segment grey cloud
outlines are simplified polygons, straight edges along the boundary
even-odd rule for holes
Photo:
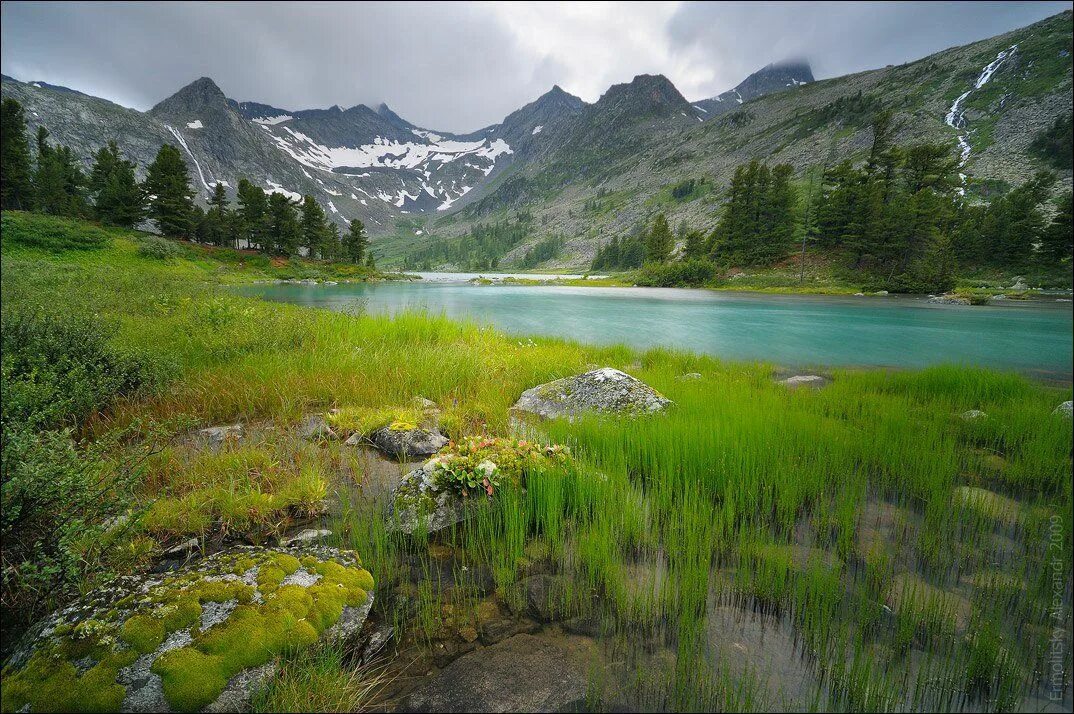
[[[582,55],[585,34],[576,42],[520,43],[516,26],[504,21],[512,6],[456,3],[56,3],[3,2],[1,63],[5,74],[64,85],[144,110],[199,76],[211,76],[231,98],[262,102],[289,109],[384,102],[413,123],[443,130],[468,131],[490,124],[559,83],[569,88],[579,69],[600,78],[638,71],[632,45],[606,33],[591,41],[608,43],[610,52]],[[794,4],[772,3],[690,3],[644,29],[657,65],[639,70],[667,74],[692,99],[718,94],[764,64],[790,56],[807,56],[819,78],[917,58],[936,50],[1006,31],[1063,10],[1071,3]],[[552,20],[548,27],[566,27],[571,20],[553,4],[538,9]],[[592,10],[621,19],[628,6],[611,3]],[[661,11],[637,16],[658,19]]]

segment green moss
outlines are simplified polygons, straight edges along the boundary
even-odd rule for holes
[[[179,711],[199,711],[218,697],[228,682],[221,672],[218,658],[203,653],[188,646],[166,652],[152,665],[152,671],[161,676],[165,696],[170,706]]]
[[[143,654],[155,651],[164,640],[165,632],[163,623],[160,619],[145,615],[135,615],[124,623],[121,630],[121,638],[134,649]]]

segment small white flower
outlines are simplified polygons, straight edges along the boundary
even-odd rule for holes
[[[490,477],[497,469],[497,465],[490,460],[486,459],[476,466],[476,470],[483,472],[486,477]]]

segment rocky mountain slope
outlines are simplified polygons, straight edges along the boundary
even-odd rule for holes
[[[743,103],[760,97],[803,85],[815,81],[810,65],[805,60],[784,62],[771,64],[752,74],[734,88],[711,98],[695,102],[693,106],[703,112],[702,118],[707,120],[734,109]]]
[[[674,96],[661,95],[668,109],[654,112],[654,93],[634,91],[630,107],[618,100],[626,93],[616,87],[562,129],[557,148],[530,162],[514,164],[484,187],[475,201],[459,211],[419,226],[426,241],[460,236],[476,224],[508,219],[524,207],[532,235],[500,258],[501,266],[518,261],[529,247],[548,236],[564,236],[566,243],[559,256],[544,267],[586,267],[598,246],[612,236],[638,229],[662,210],[674,226],[683,221],[706,231],[714,227],[734,167],[753,158],[793,165],[803,189],[822,166],[846,159],[862,160],[871,140],[871,118],[883,108],[893,111],[901,144],[928,140],[950,145],[953,154],[970,147],[962,168],[969,200],[982,200],[1019,184],[1047,165],[1028,150],[1034,138],[1072,108],[1071,15],[1069,11],[1025,28],[964,46],[952,48],[909,63],[791,87],[750,100],[707,121],[697,122]],[[403,255],[414,247],[403,235],[381,243],[387,255]],[[946,119],[960,96],[958,125],[952,127]],[[1070,171],[1061,174],[1057,190],[1070,189]],[[636,78],[635,90],[666,79]],[[674,190],[693,179],[688,190]]]
[[[433,241],[454,239],[478,225],[526,216],[525,238],[500,260],[508,266],[541,239],[561,235],[566,244],[546,266],[587,266],[597,245],[618,233],[635,229],[663,210],[672,221],[707,230],[715,224],[723,190],[735,166],[756,157],[793,164],[803,182],[827,162],[860,157],[871,140],[870,119],[882,108],[895,112],[901,142],[928,140],[946,143],[965,157],[966,190],[973,200],[1021,183],[1042,165],[1027,149],[1035,136],[1071,107],[1071,12],[1066,12],[1031,26],[901,65],[816,82],[804,61],[768,65],[718,97],[690,102],[662,75],[642,75],[611,88],[591,105],[557,87],[493,125],[463,136],[412,125],[386,106],[293,110],[229,99],[209,78],[199,79],[144,113],[65,88],[4,77],[0,91],[24,104],[32,131],[41,123],[88,162],[99,147],[113,137],[143,171],[165,141],[180,146],[202,199],[218,181],[233,192],[240,177],[247,177],[268,192],[314,195],[339,223],[357,217],[366,222],[383,258],[399,259]]]

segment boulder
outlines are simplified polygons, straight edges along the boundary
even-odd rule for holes
[[[685,373],[676,378],[680,381],[691,381],[698,380],[702,379],[702,374],[695,372],[688,372],[690,373]]]
[[[796,389],[800,387],[804,387],[819,388],[824,386],[830,381],[826,378],[818,375],[795,375],[779,381],[779,383],[791,389]]]
[[[351,639],[360,631],[373,601],[373,580],[354,552],[308,545],[290,548],[236,547],[169,573],[120,577],[84,596],[28,632],[4,667],[3,711],[237,711],[247,708],[252,693],[275,672],[277,654],[316,643]]]
[[[667,409],[672,402],[641,381],[619,370],[606,367],[551,382],[526,390],[512,408],[515,413],[531,414],[543,418],[571,417],[584,413],[605,413],[635,415],[653,414]]]
[[[588,666],[584,658],[564,645],[527,634],[518,634],[495,645],[471,652],[459,658],[431,677],[403,701],[400,710],[416,712],[474,712],[579,711],[584,708],[587,688]]]
[[[986,419],[988,415],[983,411],[976,409],[972,409],[964,412],[960,415],[960,418],[967,422],[971,422]]]
[[[928,298],[928,303],[954,305],[970,305],[971,303],[969,299],[952,295],[941,295]]]
[[[400,460],[423,458],[433,455],[448,443],[448,439],[440,433],[436,427],[426,428],[418,426],[408,426],[401,429],[397,423],[374,430],[368,438],[378,450],[387,455]]]
[[[465,520],[473,509],[481,504],[485,499],[467,498],[452,490],[440,488],[436,481],[433,462],[427,462],[404,477],[393,493],[389,528],[411,534],[420,529],[431,533]]]
[[[1074,411],[1074,405],[1072,405],[1072,401],[1068,400],[1057,406],[1053,413],[1054,415],[1063,416],[1070,420]]]
[[[242,424],[233,424],[205,428],[198,430],[198,434],[199,438],[212,448],[217,449],[226,441],[241,441],[244,434],[244,430]]]

